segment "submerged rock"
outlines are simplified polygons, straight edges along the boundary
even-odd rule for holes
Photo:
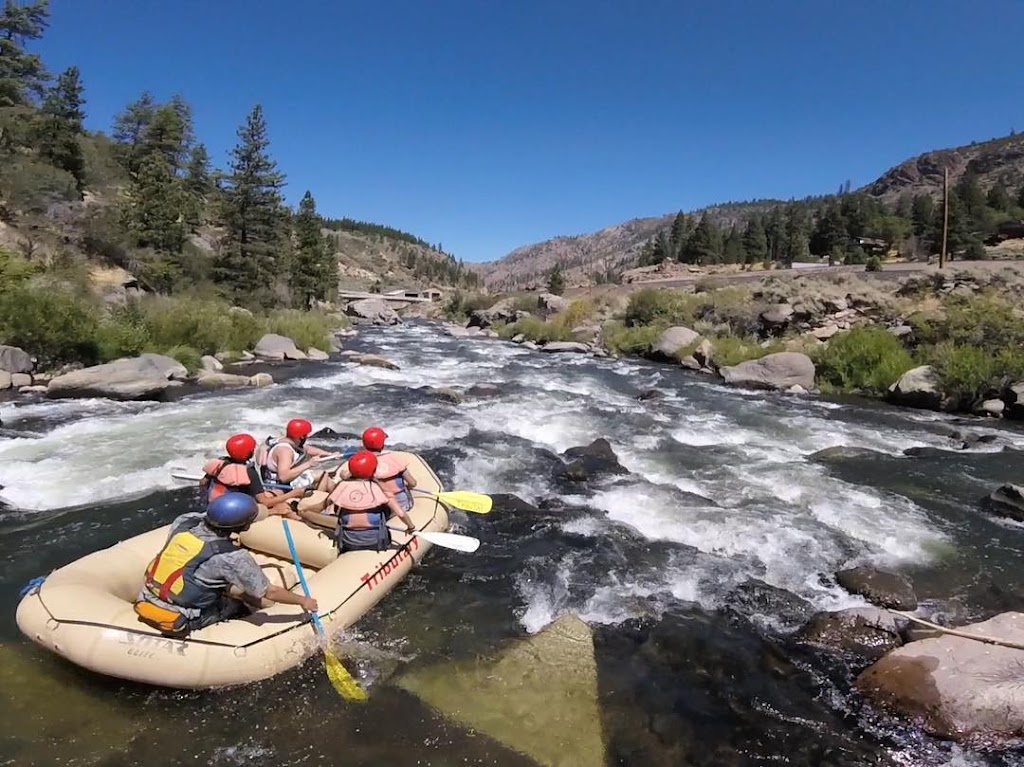
[[[840,571],[835,574],[836,580],[840,586],[850,593],[862,596],[880,607],[911,611],[917,608],[917,598],[911,583],[901,575],[869,567],[857,567]]]
[[[912,642],[891,652],[860,674],[856,681],[857,688],[877,704],[912,720],[932,735],[991,748],[1018,747],[1024,737],[1024,688],[1021,684],[1021,670],[1024,666],[1024,651],[948,635]],[[960,627],[957,631],[990,637],[1024,646],[1024,613],[1008,612],[982,622]]]
[[[490,384],[475,384],[467,390],[467,395],[475,397],[490,397],[501,396],[502,390],[498,385]]]
[[[760,617],[772,620],[777,620],[787,625],[794,626],[806,623],[813,614],[814,608],[808,601],[784,589],[773,586],[759,579],[748,579],[730,592],[726,598],[727,604],[745,617]]]
[[[590,351],[590,347],[585,344],[577,342],[551,342],[540,347],[541,351],[551,353],[585,353]]]
[[[899,632],[906,623],[905,619],[898,620],[892,613],[874,607],[864,608],[853,608],[836,612],[817,613],[796,635],[796,641],[814,645],[846,654],[873,660],[880,658],[887,652],[904,644]]]
[[[727,384],[762,389],[787,390],[796,384],[808,390],[814,389],[815,365],[807,355],[797,352],[781,352],[767,355],[759,359],[746,361],[735,366],[720,368],[719,372]]]
[[[430,388],[431,394],[438,399],[454,404],[461,404],[463,401],[463,397],[461,393],[454,389],[445,387],[440,388]]]
[[[343,354],[347,360],[360,365],[375,367],[392,370],[400,370],[398,365],[381,356],[372,354],[354,352],[349,354]]]
[[[589,627],[576,616],[564,616],[536,635],[516,642],[493,659],[470,659],[428,666],[412,665],[397,681],[398,686],[415,695],[447,717],[531,758],[544,767],[602,767],[606,764],[593,637]]]
[[[835,446],[820,450],[808,456],[808,460],[821,463],[828,463],[868,458],[886,457],[886,454],[871,449],[851,446]]]
[[[983,499],[983,505],[991,512],[1017,521],[1024,522],[1024,487],[1008,483],[1002,486]]]
[[[570,461],[561,473],[564,478],[578,482],[586,482],[601,474],[629,474],[628,470],[621,465],[616,454],[606,438],[598,438],[589,445],[584,447],[574,447],[564,451],[563,456]]]
[[[641,392],[636,398],[639,401],[649,401],[663,399],[666,395],[662,391],[654,389],[650,389]]]

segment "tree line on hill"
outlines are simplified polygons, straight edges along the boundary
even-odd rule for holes
[[[316,301],[329,300],[338,288],[337,256],[331,240],[322,229],[341,229],[431,248],[425,242],[399,230],[349,219],[323,219],[311,191],[306,191],[295,211],[284,203],[285,176],[271,155],[267,124],[261,106],[254,106],[237,132],[238,139],[224,171],[213,169],[208,151],[196,134],[190,105],[178,95],[163,103],[145,92],[117,115],[109,138],[84,128],[86,97],[81,73],[75,65],[53,77],[29,45],[43,36],[50,16],[48,0],[21,3],[8,0],[0,12],[0,215],[8,223],[70,220],[66,205],[83,199],[86,192],[95,192],[102,204],[87,205],[81,245],[87,255],[125,267],[156,293],[175,294],[207,284],[234,302],[256,307],[289,306],[306,309]],[[423,276],[453,284],[475,284],[477,277],[449,254],[424,252],[417,256]]]
[[[835,195],[771,205],[747,205],[727,224],[716,210],[707,210],[698,216],[678,213],[670,226],[657,233],[642,249],[638,261],[642,267],[668,261],[703,265],[777,263],[781,265],[826,259],[831,263],[867,263],[871,257],[896,251],[911,258],[940,252],[944,205],[928,193],[904,193],[892,205],[865,193],[849,193],[847,184]],[[986,193],[980,186],[976,175],[968,170],[949,190],[947,251],[956,258],[977,259],[985,256],[983,243],[996,233],[1001,224],[1024,218],[1024,179],[1005,177],[996,180]]]

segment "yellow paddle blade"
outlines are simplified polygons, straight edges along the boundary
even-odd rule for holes
[[[486,514],[490,512],[493,502],[492,498],[488,495],[466,491],[439,492],[435,497],[443,504],[466,511],[481,514]]]
[[[367,693],[349,673],[340,660],[330,649],[326,649],[324,657],[327,674],[333,686],[340,695],[347,700],[363,702],[368,699]]]

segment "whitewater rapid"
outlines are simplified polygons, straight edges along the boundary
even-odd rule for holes
[[[951,531],[908,498],[863,484],[846,483],[807,457],[833,445],[866,448],[898,458],[910,446],[950,447],[940,429],[944,416],[729,389],[678,369],[627,360],[601,360],[582,355],[546,355],[494,340],[453,340],[427,324],[364,332],[355,345],[391,358],[400,370],[360,366],[342,361],[310,366],[297,377],[267,389],[198,395],[171,403],[117,403],[93,400],[4,404],[0,411],[4,426],[25,436],[0,440],[0,481],[3,498],[17,510],[4,513],[29,515],[181,486],[169,476],[172,466],[197,470],[205,458],[219,454],[226,436],[241,430],[263,438],[297,416],[340,432],[359,432],[371,425],[383,425],[395,447],[443,454],[442,478],[452,487],[516,495],[533,504],[553,499],[588,513],[568,515],[563,532],[595,542],[622,534],[673,547],[667,557],[603,573],[588,572],[586,585],[578,584],[586,555],[575,549],[557,554],[544,576],[513,574],[525,606],[518,620],[533,633],[569,609],[596,623],[615,623],[656,608],[659,600],[684,600],[713,610],[732,587],[754,578],[797,595],[823,610],[862,603],[824,577],[845,566],[927,564],[952,548]],[[551,454],[600,438],[607,438],[630,474],[568,489],[552,480]],[[423,387],[465,389],[477,384],[497,385],[497,396],[467,396],[462,404],[446,403]],[[637,401],[639,391],[662,391],[662,399]],[[1024,447],[1024,435],[1007,437]]]

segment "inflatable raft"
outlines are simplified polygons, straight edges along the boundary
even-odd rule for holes
[[[268,605],[245,618],[212,625],[181,640],[168,638],[138,620],[132,605],[142,585],[144,569],[165,542],[170,526],[163,526],[84,557],[52,572],[41,585],[23,598],[17,609],[17,625],[29,639],[78,665],[101,674],[161,686],[195,689],[246,683],[266,678],[293,667],[320,650],[314,630],[300,607],[281,604]],[[395,531],[392,537],[398,547],[384,552],[358,551],[338,555],[329,529],[334,519],[304,512],[304,518],[323,527],[291,521],[290,526],[312,595],[317,599],[326,633],[335,635],[356,622],[400,582],[432,546],[426,540]],[[273,583],[298,591],[298,579],[279,517],[272,517],[256,524],[238,538],[252,554]],[[447,510],[430,496],[417,494],[410,516],[419,531],[444,532],[449,526]],[[404,453],[419,488],[435,493],[443,490],[438,478],[419,456]]]

